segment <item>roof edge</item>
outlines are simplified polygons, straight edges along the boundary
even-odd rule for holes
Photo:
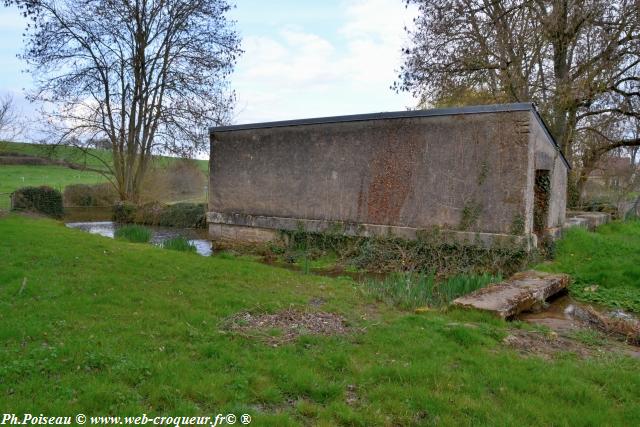
[[[460,107],[422,110],[412,110],[349,115],[321,117],[279,121],[265,122],[223,126],[211,127],[208,129],[210,134],[214,133],[258,129],[282,127],[351,122],[374,120],[428,117],[452,115],[473,114],[502,112],[535,110],[534,104],[529,102],[524,103],[515,103],[484,105]]]
[[[551,133],[546,123],[534,105],[532,111],[534,116],[542,128],[544,132],[560,156],[563,162],[568,169],[572,171],[572,167],[562,152],[559,145]]]
[[[472,114],[524,111],[531,111],[554,147],[560,155],[562,160],[568,169],[572,168],[560,149],[558,143],[550,132],[548,127],[532,101],[522,103],[513,103],[471,106],[421,110],[412,110],[363,114],[334,116],[254,123],[213,127],[209,127],[209,134],[247,130],[324,124],[365,121],[387,119],[395,119],[429,117]]]

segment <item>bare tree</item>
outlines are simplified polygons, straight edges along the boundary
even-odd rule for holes
[[[632,132],[640,121],[640,1],[631,0],[406,0],[418,5],[420,13],[410,34],[411,44],[404,52],[405,61],[395,88],[419,95],[425,104],[436,104],[444,99],[451,102],[451,93],[476,94],[460,97],[460,101],[481,99],[489,102],[516,102],[533,101],[539,106],[563,152],[575,166],[574,180],[580,189],[601,156],[613,149],[640,145],[640,139]]]
[[[51,103],[55,107],[49,116],[60,141],[92,141],[103,138],[108,139],[113,161],[104,161],[104,167],[122,200],[137,201],[144,176],[148,169],[152,153],[163,152],[191,154],[205,148],[207,126],[218,124],[227,118],[233,105],[234,95],[228,89],[227,78],[240,52],[238,36],[225,16],[231,6],[223,0],[13,0],[31,20],[26,35],[27,45],[23,56],[38,82],[38,88],[32,98]]]
[[[17,114],[14,100],[12,96],[8,95],[0,96],[0,140],[14,140],[21,132],[21,124]]]

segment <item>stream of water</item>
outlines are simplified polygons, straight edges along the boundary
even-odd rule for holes
[[[163,241],[177,237],[183,237],[196,247],[197,253],[203,256],[210,256],[212,253],[211,241],[207,239],[207,234],[206,230],[201,230],[163,227],[145,226],[152,231],[151,244],[160,245]],[[101,221],[97,222],[72,222],[66,223],[66,227],[77,229],[110,238],[114,238],[115,230],[121,225],[110,221]]]

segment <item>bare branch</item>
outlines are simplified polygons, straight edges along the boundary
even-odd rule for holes
[[[220,110],[231,110],[233,103],[219,103],[219,99],[234,100],[233,96],[221,96],[229,93],[226,78],[232,70],[237,57],[240,53],[238,37],[225,17],[230,8],[226,0],[24,0],[15,2],[33,19],[34,25],[27,29],[27,46],[24,56],[39,84],[33,98],[52,103],[54,107],[52,128],[61,136],[59,140],[77,142],[101,138],[109,140],[112,155],[109,170],[123,199],[137,199],[140,186],[153,153],[172,152],[185,146],[184,152],[198,152],[204,145],[203,132],[191,132],[190,127],[205,129],[220,116]]]

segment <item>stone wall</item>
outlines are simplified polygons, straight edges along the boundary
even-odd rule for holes
[[[531,167],[532,171],[540,169],[549,171],[550,175],[551,186],[549,196],[549,205],[546,223],[548,229],[558,229],[564,226],[566,214],[567,189],[568,171],[562,157],[556,148],[549,143],[549,137],[541,125],[533,126],[531,128],[532,149],[535,151],[535,157]],[[533,183],[531,183],[531,190],[527,193],[532,195],[533,189]],[[531,120],[535,120],[534,116]]]

